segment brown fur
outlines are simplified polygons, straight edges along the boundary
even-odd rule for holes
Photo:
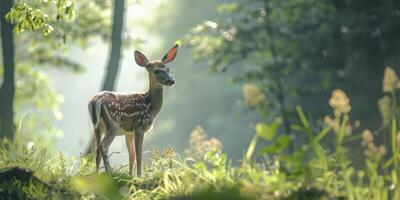
[[[163,92],[163,85],[171,86],[176,82],[169,76],[169,68],[165,65],[172,61],[176,55],[178,46],[176,44],[166,55],[161,61],[149,62],[145,55],[139,51],[135,51],[135,60],[139,66],[145,67],[149,74],[149,91],[143,94],[125,93],[119,93],[106,91],[95,94],[89,102],[88,107],[91,119],[94,127],[96,142],[96,169],[98,172],[101,158],[103,158],[105,168],[108,173],[111,173],[111,168],[108,159],[108,150],[111,143],[117,135],[125,135],[126,143],[129,154],[129,174],[132,175],[132,170],[135,159],[137,163],[137,175],[141,176],[142,146],[144,133],[150,129],[155,118],[162,106]],[[104,131],[104,138],[101,137]]]
[[[151,115],[151,108],[150,101],[146,98],[147,94],[124,94],[106,91],[97,94],[93,96],[89,103],[93,105],[99,102],[101,103],[102,107],[101,106],[102,111],[100,117],[103,119],[108,112],[113,121],[117,122],[121,129],[127,132],[132,132],[138,128],[146,132],[150,127],[153,121],[153,117]]]

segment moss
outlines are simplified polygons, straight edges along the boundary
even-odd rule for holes
[[[59,185],[55,184],[48,183],[35,176],[33,172],[28,169],[16,166],[17,167],[9,167],[0,169],[0,199],[65,199],[63,198],[74,199],[79,197],[78,192],[68,190]]]

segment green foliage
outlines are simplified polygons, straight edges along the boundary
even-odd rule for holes
[[[395,165],[398,153],[397,135],[391,135],[394,141],[394,154],[387,158],[375,159],[366,154],[365,166],[360,168],[355,167],[349,157],[345,141],[350,138],[348,126],[350,123],[348,117],[349,111],[343,108],[349,106],[344,93],[335,91],[329,103],[334,109],[335,117],[340,123],[338,129],[332,121],[327,120],[326,128],[318,129],[312,128],[310,123],[302,109],[297,107],[300,124],[293,124],[292,128],[299,134],[304,134],[309,138],[308,142],[290,154],[286,154],[288,140],[287,136],[277,136],[279,121],[269,125],[261,123],[256,126],[255,135],[258,139],[250,148],[260,139],[273,142],[259,151],[256,155],[261,155],[262,160],[256,161],[251,159],[252,154],[247,155],[247,159],[237,166],[233,166],[226,155],[219,151],[209,151],[200,159],[189,158],[183,159],[169,147],[162,151],[155,149],[152,152],[151,164],[144,166],[144,178],[132,178],[127,176],[127,166],[114,167],[112,176],[104,175],[94,175],[94,166],[92,155],[69,161],[60,153],[51,153],[41,144],[27,145],[23,139],[19,137],[13,142],[3,141],[0,150],[0,169],[12,166],[19,166],[32,170],[39,181],[22,182],[18,179],[14,180],[9,188],[10,182],[0,182],[0,189],[16,195],[37,199],[49,197],[55,198],[68,197],[72,199],[91,199],[95,198],[118,199],[218,199],[226,198],[235,199],[371,199],[395,199],[400,197],[400,190],[398,186],[399,170]],[[331,152],[327,152],[320,141],[332,133],[336,148]],[[396,125],[390,124],[392,132],[397,133]],[[363,136],[363,142],[372,142],[368,137]],[[397,123],[397,117],[393,116],[392,123]],[[52,183],[51,188],[45,185]]]
[[[46,75],[41,70],[48,68],[66,69],[75,72],[83,72],[83,66],[72,58],[68,56],[68,48],[74,45],[85,47],[94,38],[99,37],[103,39],[109,39],[111,30],[109,3],[102,1],[82,1],[74,3],[68,0],[58,0],[56,1],[16,1],[14,6],[8,14],[7,12],[7,18],[10,22],[15,24],[14,32],[17,33],[14,41],[16,48],[15,56],[16,66],[16,83],[15,110],[16,116],[15,121],[18,129],[26,129],[21,132],[31,131],[31,136],[43,133],[43,130],[47,130],[45,134],[50,133],[49,137],[59,137],[63,133],[52,126],[51,120],[61,120],[62,116],[58,106],[63,102],[63,97],[56,93]],[[17,126],[22,123],[24,126]],[[31,114],[33,110],[36,114]]]
[[[42,9],[47,10],[55,10],[56,20],[71,19],[74,17],[73,2],[69,0],[58,0],[56,1],[45,1],[41,2],[41,8],[39,9],[34,8],[26,3],[26,1],[18,1],[17,3],[10,11],[6,16],[11,23],[15,24],[15,32],[20,33],[26,30],[33,31],[37,30],[42,29],[44,35],[48,35],[54,31],[53,25],[50,25],[52,18],[48,14],[44,13]],[[33,6],[37,6],[34,2]]]
[[[206,21],[193,29],[187,40],[194,50],[194,58],[206,60],[210,67],[219,72],[229,68],[235,76],[234,80],[240,82],[248,82],[256,84],[269,99],[268,103],[260,110],[270,109],[271,117],[278,111],[282,116],[286,109],[286,96],[297,96],[301,90],[314,90],[322,84],[311,81],[305,84],[304,78],[316,75],[325,76],[320,71],[328,68],[320,63],[327,63],[327,59],[321,55],[321,51],[332,51],[328,47],[332,40],[330,34],[334,33],[334,25],[335,8],[330,2],[309,0],[297,1],[248,1],[244,0],[229,4],[225,3],[219,6],[218,10],[224,14],[225,18],[217,21]],[[297,87],[301,81],[303,87]],[[317,78],[314,80],[322,80]]]
[[[263,123],[259,123],[255,125],[256,134],[262,138],[269,141],[273,139],[276,133],[279,126],[279,124],[275,122],[269,125]]]
[[[359,138],[365,155],[362,159],[365,165],[357,166],[351,158],[347,142],[354,139],[354,132],[350,116],[351,107],[349,97],[341,90],[334,90],[328,104],[333,108],[333,116],[325,116],[325,126],[316,128],[299,105],[296,109],[299,123],[290,126],[296,134],[303,134],[307,140],[289,155],[287,151],[290,141],[287,135],[278,135],[281,122],[278,118],[272,124],[258,123],[255,127],[255,133],[244,160],[239,165],[233,165],[226,155],[218,149],[208,151],[200,158],[183,158],[170,147],[162,151],[154,148],[150,164],[144,166],[144,178],[127,177],[127,166],[118,166],[113,169],[112,177],[104,174],[96,175],[92,156],[69,160],[62,153],[55,153],[38,139],[33,143],[19,133],[14,142],[2,141],[0,148],[0,169],[6,169],[13,166],[17,166],[28,169],[34,172],[27,181],[20,178],[0,181],[0,189],[8,194],[36,199],[50,196],[55,198],[68,196],[72,199],[91,199],[95,198],[118,199],[217,199],[225,198],[238,199],[383,199],[400,199],[400,189],[398,183],[400,170],[397,165],[399,161],[399,147],[398,114],[391,115],[390,123],[384,125],[391,130],[387,133],[390,137],[390,154],[386,155],[385,146],[375,147],[374,134],[367,130],[363,131]],[[256,146],[261,139],[271,143],[257,150]],[[387,95],[397,95],[399,89],[393,86]],[[332,150],[328,150],[326,144],[321,141],[329,139]],[[389,107],[398,107],[397,103]],[[204,135],[197,135],[204,140]]]
[[[387,146],[383,145],[376,147],[374,141],[374,135],[369,130],[365,130],[357,136],[362,136],[361,147],[365,148],[363,160],[365,164],[364,166],[357,166],[351,158],[350,148],[345,142],[352,140],[353,128],[350,117],[350,112],[351,108],[350,101],[346,94],[341,90],[334,90],[329,103],[333,110],[333,117],[325,116],[325,127],[320,128],[312,127],[300,106],[296,108],[298,115],[300,124],[292,124],[291,127],[298,134],[304,134],[308,141],[299,148],[295,149],[293,153],[288,155],[281,149],[286,149],[285,139],[278,138],[274,139],[272,143],[260,149],[259,154],[266,156],[273,154],[276,162],[278,162],[278,168],[285,174],[287,178],[286,182],[294,181],[298,184],[309,187],[313,187],[323,191],[327,191],[337,197],[341,196],[351,199],[394,199],[399,198],[400,190],[397,186],[399,175],[399,169],[396,164],[399,158],[399,146],[398,115],[397,103],[386,106],[395,108],[390,116],[391,120],[390,123],[383,124],[383,129],[388,128],[388,132],[382,132],[382,134],[388,134],[390,141]],[[384,78],[384,85],[383,90],[393,97],[392,95],[397,96],[398,88],[395,86],[398,81],[397,76],[393,70],[387,69],[392,71],[390,74],[386,74]],[[256,136],[263,132],[268,133],[268,125],[262,124],[256,125]],[[325,146],[321,143],[324,138],[331,138],[333,150],[329,152]],[[391,152],[389,156],[385,156],[387,147],[391,147]],[[248,151],[254,151],[256,143],[252,143]],[[268,137],[259,137],[267,141],[272,140]]]
[[[3,170],[11,168],[12,169],[17,166],[19,170],[14,173],[9,175],[10,178],[0,180],[0,197],[8,199],[6,198],[12,197],[16,199],[46,199],[51,198],[55,199],[70,198],[70,199],[77,198],[77,192],[70,190],[68,184],[69,177],[67,176],[75,173],[74,169],[83,167],[84,159],[79,160],[76,165],[68,169],[65,156],[60,153],[55,153],[52,146],[42,142],[43,138],[36,141],[38,143],[29,142],[23,137],[21,135],[17,135],[16,139],[12,142],[5,140],[1,141],[0,152],[0,168]],[[3,171],[0,173],[3,178],[8,175]]]
[[[118,191],[117,184],[111,176],[104,174],[101,175],[97,176],[76,176],[71,178],[71,182],[72,188],[73,188],[83,194],[91,193],[95,193],[99,195],[100,196],[105,197],[108,199],[114,199],[118,200],[123,198],[122,194]]]
[[[32,11],[48,15],[46,23],[53,28],[52,34],[45,35],[41,32],[33,30],[17,34],[16,46],[19,47],[16,56],[17,64],[23,64],[32,67],[55,67],[60,68],[64,67],[76,72],[82,71],[83,67],[72,59],[65,55],[70,45],[78,45],[85,48],[92,39],[99,37],[105,40],[109,39],[111,34],[110,9],[110,5],[102,1],[81,1],[74,4],[69,1],[59,0],[61,1],[32,1],[26,9]],[[23,5],[27,6],[25,2],[21,1],[16,4],[13,11],[8,14],[10,21],[16,23],[16,27],[19,26],[18,22],[25,24],[33,23],[30,15],[26,14],[22,11],[14,10],[19,6]],[[74,12],[76,17],[65,17],[65,20],[61,20],[59,16],[65,16],[64,11],[57,11],[60,9],[65,9],[72,10],[69,12]]]
[[[17,109],[16,116],[16,132],[26,132],[29,130],[30,134],[27,138],[32,138],[41,133],[43,129],[47,130],[48,136],[51,137],[57,137],[61,135],[60,131],[55,129],[51,124],[51,119],[61,119],[62,115],[59,109],[59,105],[63,102],[63,97],[57,94],[52,87],[51,83],[43,73],[33,69],[24,65],[18,65],[16,68],[16,91],[14,103]],[[38,115],[40,112],[43,116],[38,117],[32,113],[33,107]],[[4,73],[0,68],[0,76]]]
[[[258,112],[265,122],[270,123],[276,117],[282,118],[284,133],[291,135],[292,131],[289,125],[296,121],[296,114],[295,105],[300,102],[308,111],[310,117],[314,119],[325,112],[324,101],[315,101],[325,98],[333,88],[343,88],[357,96],[356,100],[360,102],[353,113],[367,124],[371,126],[378,126],[374,108],[368,105],[373,104],[380,94],[378,88],[380,80],[375,78],[371,79],[371,74],[381,74],[386,62],[398,52],[398,47],[393,44],[393,35],[399,35],[399,15],[392,13],[397,13],[400,5],[394,1],[378,2],[365,2],[360,0],[326,1],[304,0],[295,1],[279,0],[239,0],[227,3],[223,3],[217,8],[220,13],[220,18],[208,19],[191,30],[185,37],[187,44],[192,47],[194,59],[204,62],[211,69],[216,72],[225,72],[229,74],[234,82],[243,84],[244,100],[246,106]],[[249,83],[262,94],[254,94],[252,98],[248,98],[250,92],[247,92]],[[308,140],[302,135],[300,140]],[[293,140],[294,135],[288,137]],[[295,141],[291,145],[297,145]]]

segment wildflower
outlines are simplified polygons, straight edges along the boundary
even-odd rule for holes
[[[357,128],[359,128],[361,126],[361,122],[358,120],[357,119],[354,123],[354,127]]]
[[[385,68],[385,69],[383,81],[383,91],[386,92],[391,92],[397,88],[399,88],[399,83],[398,78],[395,72],[392,68],[388,67]]]
[[[214,138],[211,138],[208,142],[208,147],[210,150],[214,150],[214,151],[222,149],[222,145],[221,141],[216,138],[212,137]]]
[[[362,145],[365,146],[370,143],[373,142],[374,138],[374,137],[370,130],[367,129],[363,131],[362,134]]]
[[[391,107],[391,102],[390,98],[386,95],[384,96],[378,100],[378,106],[382,119],[383,123],[385,124],[389,122],[391,115],[392,110]]]
[[[376,155],[380,158],[383,157],[386,153],[386,149],[384,145],[380,145],[378,148],[376,153],[378,154]]]
[[[325,116],[324,120],[325,124],[326,124],[334,130],[334,132],[338,132],[340,128],[339,120],[332,119],[331,117],[327,116]]]
[[[25,144],[25,148],[27,151],[31,151],[34,145],[34,142],[30,141]]]
[[[339,133],[341,131],[340,128],[341,128],[340,121],[341,121],[339,117],[332,118],[329,116],[325,116],[324,120],[325,124],[332,128],[335,133]],[[352,133],[352,127],[349,123],[345,125],[344,130],[345,134],[347,135],[351,135]]]
[[[245,103],[248,107],[253,108],[259,105],[266,99],[265,94],[262,93],[262,92],[256,85],[252,84],[244,84],[242,88],[243,96],[244,94],[244,99]]]
[[[206,21],[204,22],[205,26],[206,26],[212,29],[217,29],[218,28],[218,24],[216,22],[208,20],[209,21]]]
[[[333,90],[331,98],[329,100],[329,104],[334,110],[334,112],[335,116],[339,117],[340,116],[343,114],[348,114],[350,111],[351,110],[350,101],[349,99],[343,90],[339,89]]]
[[[379,161],[386,153],[386,149],[384,145],[380,145],[378,148],[374,143],[374,139],[373,135],[370,130],[367,129],[362,132],[362,146],[366,148],[364,151],[364,154],[371,159],[375,161]]]
[[[209,139],[206,133],[202,127],[198,126],[192,131],[191,136],[189,141],[190,147],[191,148],[187,151],[190,153],[195,153],[207,151],[211,150],[214,151],[218,151],[222,149],[222,144],[220,140],[216,138],[213,137]]]
[[[207,138],[207,136],[204,130],[201,126],[198,126],[192,131],[191,136],[189,141],[190,145],[196,145],[196,144],[201,142],[202,141]]]

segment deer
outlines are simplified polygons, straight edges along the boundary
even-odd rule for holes
[[[171,86],[175,84],[175,80],[170,75],[170,69],[166,65],[175,59],[179,45],[174,45],[165,55],[161,60],[157,60],[150,62],[144,54],[136,49],[134,52],[134,57],[138,66],[145,68],[149,76],[149,88],[147,92],[143,93],[123,93],[107,91],[103,91],[96,94],[91,98],[88,104],[89,113],[94,129],[96,149],[96,172],[99,173],[99,167],[102,158],[106,173],[111,174],[111,167],[109,163],[108,153],[110,145],[116,136],[120,136],[124,135],[129,156],[129,174],[131,177],[134,164],[136,158],[137,177],[141,177],[142,153],[142,147],[144,134],[150,130],[153,124],[155,118],[161,109],[163,101],[163,90],[164,86]]]

